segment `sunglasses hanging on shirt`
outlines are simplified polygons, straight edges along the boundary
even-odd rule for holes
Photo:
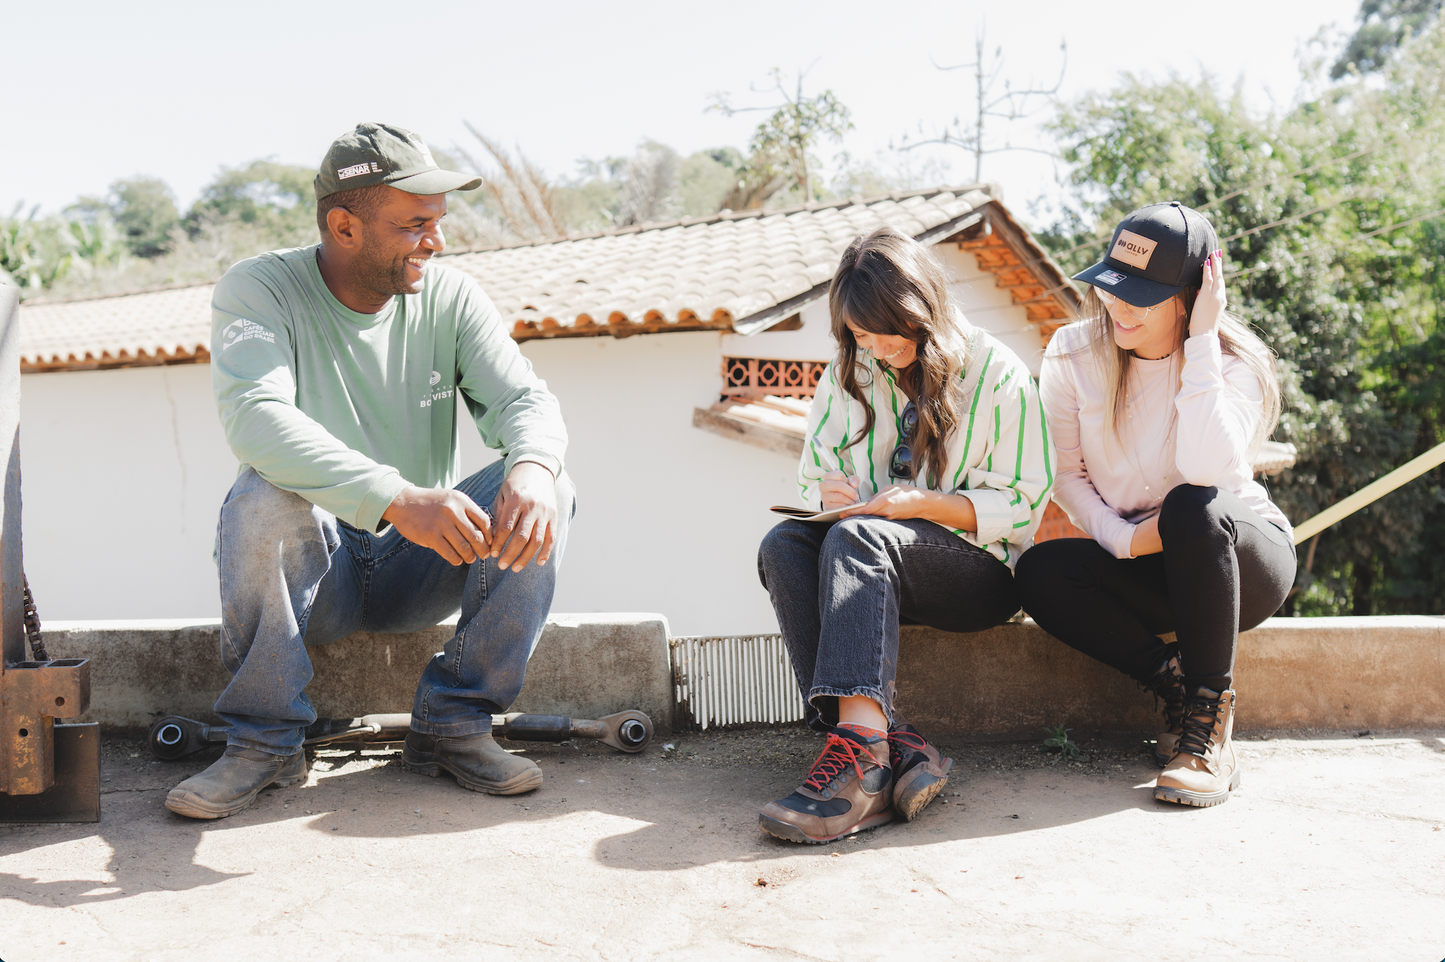
[[[914,469],[912,443],[917,432],[918,420],[918,411],[914,401],[909,401],[899,419],[899,430],[900,442],[891,455],[889,468],[890,478],[897,480],[914,480]]]

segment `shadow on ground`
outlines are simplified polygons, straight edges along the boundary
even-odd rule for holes
[[[166,791],[209,764],[217,750],[169,763],[152,761],[142,742],[107,739],[103,759],[102,820],[98,825],[0,826],[0,856],[47,846],[76,852],[104,845],[110,852],[104,871],[90,877],[43,881],[0,872],[0,895],[36,905],[65,907],[117,900],[159,891],[183,891],[221,884],[252,872],[221,872],[201,864],[204,845],[225,833],[252,833],[274,839],[277,825],[304,831],[294,842],[297,851],[327,850],[321,837],[388,840],[477,832],[526,822],[537,826],[538,848],[590,846],[591,859],[610,868],[644,873],[719,863],[765,863],[799,854],[904,848],[1048,830],[1137,810],[1165,820],[1188,811],[1153,800],[1149,785],[1157,771],[1139,739],[1101,736],[1081,740],[1089,761],[1071,764],[1041,751],[1038,743],[943,743],[957,763],[945,792],[912,823],[897,822],[824,848],[780,841],[757,829],[760,806],[795,789],[821,746],[821,738],[800,727],[775,730],[688,734],[652,746],[643,755],[623,755],[591,742],[519,746],[543,768],[546,783],[528,796],[494,797],[461,790],[450,777],[426,778],[401,769],[398,752],[379,747],[323,750],[312,757],[312,776],[305,786],[265,790],[251,807],[225,820],[199,821],[177,816],[162,807]],[[256,872],[272,872],[293,856],[269,843],[255,852]]]

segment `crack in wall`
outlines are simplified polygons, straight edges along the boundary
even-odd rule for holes
[[[161,371],[166,398],[170,408],[173,439],[181,479],[180,503],[181,533],[184,537],[186,531],[186,500],[188,485],[187,467],[184,455],[176,401],[173,395],[168,366],[162,366]]]

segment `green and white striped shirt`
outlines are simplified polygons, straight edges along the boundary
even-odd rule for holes
[[[1053,481],[1054,455],[1036,386],[1026,367],[1010,349],[982,330],[974,329],[970,335],[969,365],[959,375],[965,385],[959,426],[947,443],[948,466],[936,490],[962,495],[972,500],[978,519],[977,533],[954,529],[954,534],[982,548],[1012,568],[1029,546],[1042,520]],[[866,419],[862,405],[848,396],[834,375],[832,362],[821,375],[798,473],[803,503],[820,508],[819,481],[830,470],[860,477],[859,496],[865,500],[894,481],[888,475],[891,456],[899,441],[901,415],[908,401],[891,368],[869,357],[872,384],[863,388],[876,414],[873,430],[856,445],[844,448]]]

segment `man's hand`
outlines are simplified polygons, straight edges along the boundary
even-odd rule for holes
[[[824,474],[818,486],[823,510],[831,510],[853,504],[858,501],[858,491],[861,480],[857,475],[850,477],[839,471],[832,471]]]
[[[548,469],[534,462],[522,461],[514,466],[499,491],[493,510],[496,523],[490,542],[492,558],[498,558],[498,568],[520,571],[535,557],[538,566],[544,565],[550,557],[555,542],[557,516],[555,480]]]
[[[434,550],[453,566],[472,562],[487,555],[491,542],[492,523],[488,515],[465,494],[454,489],[431,489],[408,485],[393,501],[382,516],[411,542]]]

